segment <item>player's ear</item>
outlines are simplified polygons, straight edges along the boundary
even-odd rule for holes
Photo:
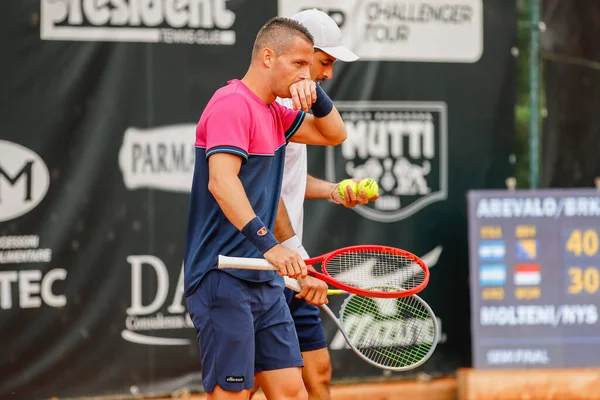
[[[263,64],[268,68],[271,68],[274,62],[275,56],[273,50],[267,47],[264,47],[261,54]]]

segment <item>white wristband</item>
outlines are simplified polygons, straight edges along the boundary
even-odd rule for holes
[[[310,258],[303,246],[299,238],[295,235],[281,243],[281,245],[289,249],[293,250],[297,252],[301,255],[303,259],[307,259]]]
[[[342,204],[340,203],[334,199],[333,195],[334,191],[338,190],[339,186],[339,183],[338,183],[334,185],[334,186],[330,192],[329,198],[328,200],[333,203],[336,204]]]

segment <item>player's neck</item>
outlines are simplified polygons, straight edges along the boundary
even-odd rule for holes
[[[250,67],[246,74],[241,80],[248,89],[258,96],[261,100],[267,104],[271,104],[276,98],[270,89],[269,85],[265,83],[265,78],[263,74],[255,69]]]

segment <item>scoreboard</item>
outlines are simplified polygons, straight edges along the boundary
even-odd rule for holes
[[[600,192],[594,189],[558,190],[505,191],[501,190],[473,191],[468,194],[471,309],[473,364],[475,368],[547,368],[600,366]]]

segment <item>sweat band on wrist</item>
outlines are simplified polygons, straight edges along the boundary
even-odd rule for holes
[[[330,192],[329,197],[329,199],[330,201],[336,204],[340,204],[339,202],[335,200],[333,196],[334,192],[334,191],[338,190],[339,186],[339,182],[337,185],[336,183]]]
[[[259,250],[262,255],[279,243],[272,233],[267,228],[263,221],[257,216],[256,216],[243,227],[241,231],[244,236]]]
[[[331,112],[333,108],[333,102],[329,97],[317,82],[316,88],[317,98],[315,102],[313,103],[311,108],[312,112],[315,117],[320,118],[327,116]]]
[[[310,258],[308,254],[304,248],[299,238],[295,235],[290,238],[282,242],[281,243],[282,246],[295,251],[299,253],[302,257],[302,258],[306,260],[306,259]]]
[[[289,238],[282,242],[281,243],[282,246],[292,250],[297,251],[298,248],[302,246],[300,239],[295,235],[293,235],[293,236]]]

